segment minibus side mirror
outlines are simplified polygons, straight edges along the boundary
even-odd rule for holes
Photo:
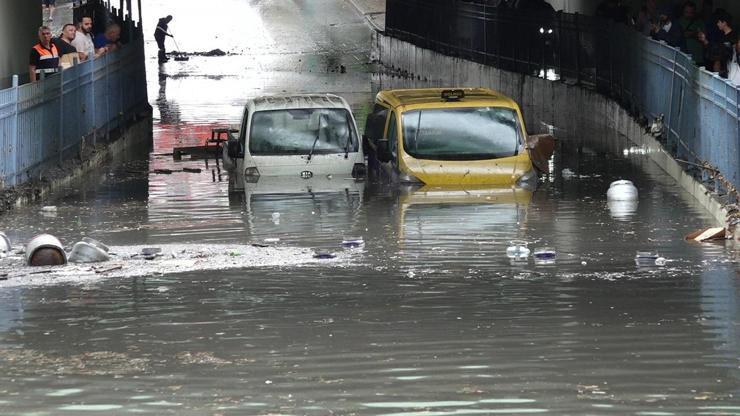
[[[236,137],[229,137],[229,141],[225,143],[227,147],[226,149],[230,158],[235,159],[243,158],[245,156],[242,152],[242,147],[239,141]]]
[[[392,157],[389,147],[389,143],[387,139],[381,139],[377,141],[377,149],[376,147],[377,155],[377,159],[381,162],[385,163],[391,161]]]
[[[228,140],[226,144],[227,146],[227,153],[230,158],[234,159],[243,158],[244,156],[238,138],[230,133],[228,135]]]

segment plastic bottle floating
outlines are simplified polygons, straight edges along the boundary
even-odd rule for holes
[[[526,261],[530,254],[530,250],[527,246],[527,242],[518,240],[514,240],[516,241],[511,241],[509,247],[507,247],[506,254],[508,258],[517,261]]]
[[[607,192],[607,199],[610,201],[632,201],[638,199],[638,190],[631,181],[627,180],[619,180],[611,183],[609,188]]]
[[[552,248],[548,247],[539,248],[534,250],[533,255],[535,263],[539,265],[554,264],[556,260],[557,256],[557,252]]]
[[[636,265],[641,266],[649,266],[656,265],[657,259],[661,258],[658,253],[647,251],[636,251],[635,261]]]

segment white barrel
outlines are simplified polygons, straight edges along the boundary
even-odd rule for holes
[[[67,260],[66,253],[63,248],[62,243],[55,237],[49,234],[40,234],[31,239],[26,246],[26,260],[28,265],[33,266],[49,266],[66,264]]]
[[[607,199],[610,201],[632,201],[638,199],[638,190],[631,181],[627,180],[621,180],[612,182],[607,192]]]

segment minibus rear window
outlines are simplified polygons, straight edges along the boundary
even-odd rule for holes
[[[404,151],[410,155],[420,159],[447,160],[480,160],[507,157],[516,155],[521,141],[521,131],[516,111],[510,108],[490,107],[474,107],[472,108],[460,108],[417,110],[406,112],[402,115]]]

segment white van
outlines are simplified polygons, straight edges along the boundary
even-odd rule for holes
[[[298,180],[321,176],[328,177],[363,179],[366,172],[363,151],[353,115],[349,106],[343,98],[332,94],[300,94],[256,97],[247,102],[238,136],[231,135],[223,153],[224,166],[235,174],[234,189],[244,189],[244,182],[257,183],[261,177],[282,176],[293,177]]]

